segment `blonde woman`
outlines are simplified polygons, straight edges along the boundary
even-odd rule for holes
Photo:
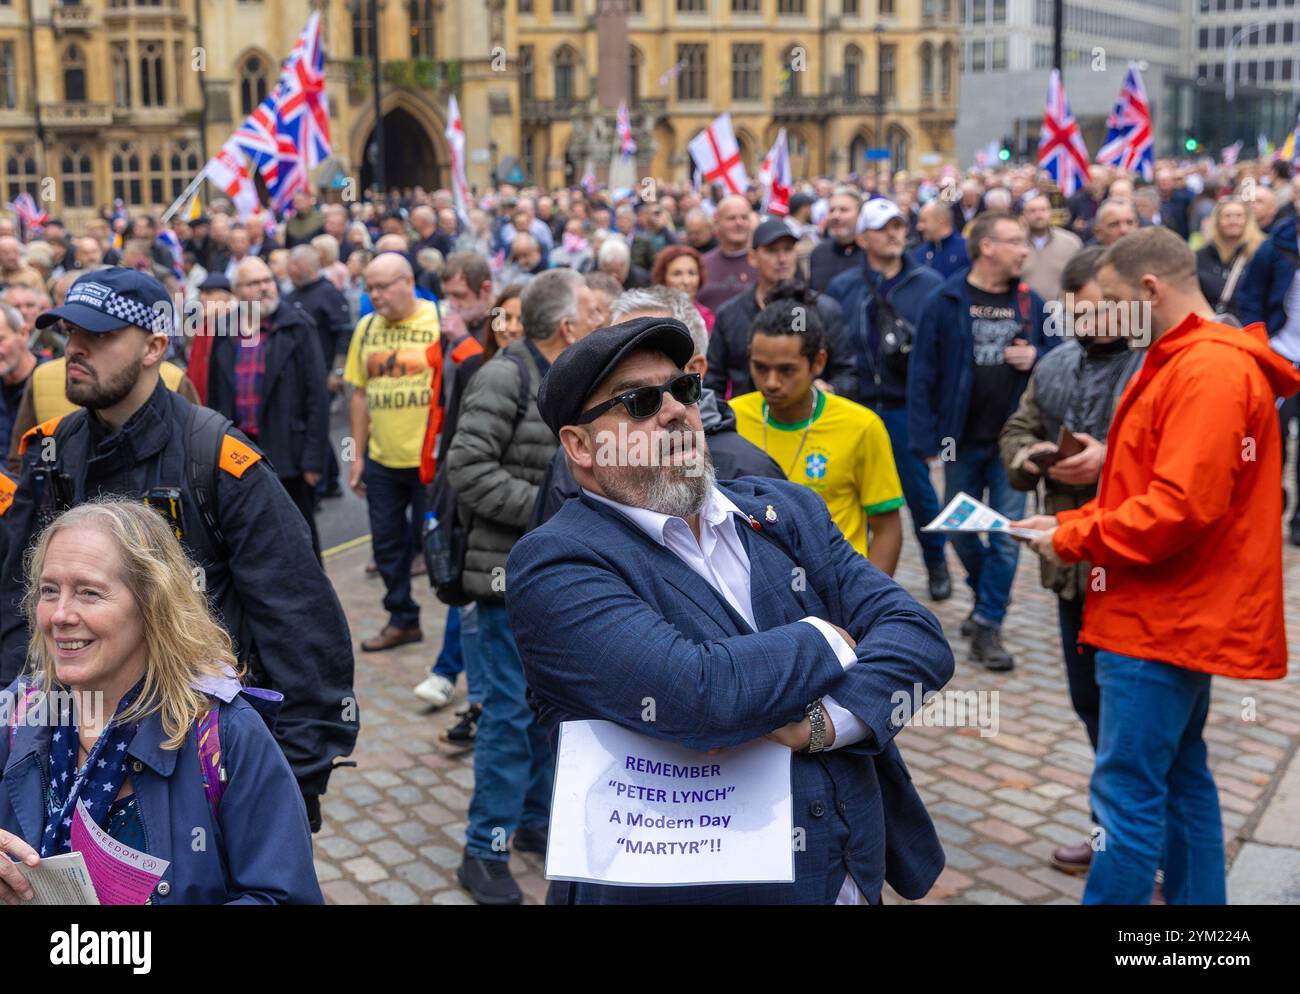
[[[36,867],[42,859],[71,851],[71,826],[81,807],[112,839],[170,863],[144,904],[321,903],[304,803],[294,777],[260,712],[275,707],[272,693],[258,690],[259,700],[240,692],[230,638],[211,616],[204,594],[193,584],[194,567],[162,516],[142,503],[111,498],[80,505],[59,516],[39,537],[31,557],[25,608],[31,630],[27,670],[0,698],[0,781],[0,900],[12,905],[30,899],[33,892],[11,859]]]
[[[1265,238],[1249,205],[1236,197],[1218,201],[1209,217],[1206,243],[1196,254],[1197,270],[1201,291],[1217,313],[1237,316],[1235,297],[1247,265],[1256,250]]]

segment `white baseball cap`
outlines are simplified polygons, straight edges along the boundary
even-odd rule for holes
[[[905,220],[899,208],[890,200],[883,198],[877,198],[868,201],[861,207],[856,226],[856,233],[861,233],[868,230],[880,230],[891,220],[896,218]]]

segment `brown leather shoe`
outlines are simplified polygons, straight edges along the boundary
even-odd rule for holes
[[[362,641],[360,646],[364,652],[378,652],[421,641],[423,637],[422,632],[419,628],[401,629],[386,625],[378,635]]]
[[[1062,872],[1073,875],[1083,875],[1088,874],[1094,851],[1090,843],[1085,842],[1059,847],[1052,852],[1051,865],[1056,869]]]

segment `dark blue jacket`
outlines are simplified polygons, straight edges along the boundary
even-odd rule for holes
[[[912,450],[922,457],[939,455],[947,437],[959,442],[966,424],[973,380],[973,339],[969,311],[970,301],[966,281],[968,273],[963,271],[945,281],[926,308],[916,328],[908,375],[908,423]],[[1060,342],[1060,338],[1045,335],[1046,314],[1044,300],[1026,287],[1032,313],[1028,337],[1040,357]],[[1030,374],[1028,370],[1019,375],[1016,389],[1007,398],[1004,419],[1015,410]],[[1023,321],[1017,292],[1015,297],[1018,316]]]
[[[754,322],[760,312],[755,289],[750,289],[730,299],[718,309],[707,352],[708,368],[703,381],[705,387],[716,392],[720,398],[737,396],[754,390],[749,361],[749,346]],[[859,387],[855,363],[844,335],[843,317],[839,305],[825,294],[817,294],[815,307],[826,332],[827,363],[822,375],[838,395],[857,401]]]
[[[629,887],[557,882],[550,888],[551,903],[706,904],[833,903],[847,873],[870,902],[878,902],[884,881],[910,900],[924,896],[942,869],[944,857],[936,832],[893,740],[910,709],[895,714],[900,693],[907,699],[941,688],[953,675],[953,655],[933,614],[848,545],[817,493],[789,481],[749,478],[716,484],[743,513],[763,522],[760,531],[736,527],[751,564],[751,601],[758,632],[698,573],[616,509],[582,495],[513,546],[508,562],[507,610],[540,720],[554,736],[565,720],[604,719],[643,735],[696,750],[740,746],[804,715],[807,704],[829,694],[870,729],[862,741],[817,755],[792,754],[793,826],[805,830],[805,847],[796,851],[794,883],[676,887]],[[857,664],[843,669],[825,637],[803,619],[812,616],[843,626],[856,640]],[[640,720],[646,698],[656,701],[656,721]],[[798,566],[806,570],[804,585],[788,581]]]
[[[1284,300],[1296,273],[1298,262],[1296,217],[1290,216],[1280,221],[1268,240],[1260,244],[1238,283],[1234,296],[1238,315],[1243,325],[1263,322],[1270,336],[1275,335],[1286,323]]]
[[[54,470],[69,477],[69,507],[104,493],[138,499],[156,487],[176,487],[182,490],[180,511],[185,551],[204,571],[209,605],[236,642],[240,658],[250,666],[253,683],[276,690],[285,697],[275,734],[304,791],[308,796],[324,793],[334,760],[351,754],[359,730],[358,719],[345,702],[354,701],[352,639],[341,603],[312,550],[308,525],[264,458],[224,466],[215,470],[213,507],[224,545],[205,521],[188,473],[186,427],[191,403],[159,382],[149,400],[117,431],[111,433],[83,409],[65,416],[59,424]],[[26,586],[23,555],[40,531],[44,508],[36,472],[44,446],[38,443],[28,449],[14,500],[5,515],[9,546],[0,578],[0,683],[7,683],[23,671],[29,630],[20,605]],[[226,437],[244,439],[233,427]]]
[[[880,404],[899,406],[906,404],[906,376],[904,371],[881,361],[879,338],[871,322],[872,302],[883,277],[865,264],[833,278],[826,293],[839,303],[843,312],[846,334],[858,363],[860,403],[870,407]],[[904,254],[900,278],[886,298],[897,314],[915,328],[928,301],[943,282],[939,273]]]
[[[919,264],[928,266],[945,279],[960,271],[969,267],[970,261],[966,241],[960,233],[955,230],[942,241],[938,243],[923,240],[911,253],[911,258]]]
[[[159,714],[143,720],[126,754],[131,758],[129,778],[145,833],[145,851],[171,863],[150,897],[153,904],[247,904],[324,903],[315,872],[306,811],[293,774],[260,714],[240,696],[221,706],[218,729],[228,784],[215,814],[206,796],[193,729],[179,750],[169,750]],[[0,827],[38,848],[45,825],[45,792],[49,774],[49,749],[53,725],[19,723],[12,752],[9,747],[7,722],[0,732]],[[21,694],[18,680],[7,693]]]

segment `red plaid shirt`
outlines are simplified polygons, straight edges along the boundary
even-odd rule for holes
[[[235,388],[235,425],[246,435],[255,440],[259,434],[258,423],[263,385],[266,369],[266,339],[267,325],[264,323],[255,345],[253,338],[241,338],[237,344],[234,366]]]

